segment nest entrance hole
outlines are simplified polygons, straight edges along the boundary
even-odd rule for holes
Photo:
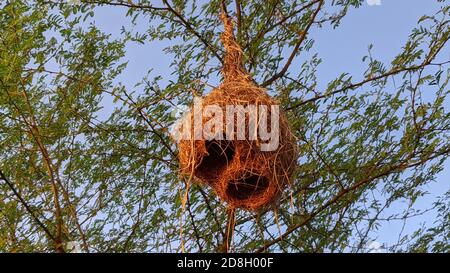
[[[249,175],[251,176],[241,178],[236,180],[229,181],[227,187],[226,191],[227,195],[233,199],[238,200],[246,200],[253,197],[258,196],[264,193],[269,186],[269,182],[267,178],[263,176],[253,175]]]
[[[223,140],[213,140],[209,141],[205,141],[205,144],[207,153],[202,159],[199,165],[196,170],[197,176],[208,179],[214,179],[222,173],[234,157],[235,151],[235,147],[231,141]]]

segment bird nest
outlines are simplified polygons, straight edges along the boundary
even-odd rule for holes
[[[211,115],[205,115],[205,109],[209,106],[214,106],[221,109],[224,114],[231,109],[235,111],[231,119],[220,117],[224,122],[217,128],[213,128],[214,137],[196,137],[195,128],[190,128],[191,133],[188,139],[181,139],[178,143],[180,168],[181,174],[196,178],[195,181],[211,186],[220,198],[227,203],[229,207],[255,211],[274,204],[278,201],[283,190],[288,186],[296,164],[297,147],[295,138],[290,129],[286,117],[279,107],[279,103],[268,95],[266,90],[256,85],[242,65],[242,50],[234,40],[232,20],[226,16],[222,15],[225,28],[222,38],[226,51],[222,72],[224,76],[223,83],[203,98],[199,110],[194,109],[185,116],[191,123],[195,123],[195,114],[200,115],[201,124],[206,124],[211,121]],[[265,132],[270,132],[277,137],[276,141],[260,137],[259,126],[265,126]],[[268,141],[275,141],[274,145],[269,149]],[[260,112],[256,117],[250,114]],[[247,129],[239,131],[238,127]],[[260,113],[265,109],[264,116]],[[230,126],[235,129],[230,130]]]

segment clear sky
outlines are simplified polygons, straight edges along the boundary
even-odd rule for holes
[[[422,15],[435,13],[442,4],[434,0],[367,0],[361,8],[351,9],[338,28],[334,30],[330,28],[315,29],[310,33],[315,40],[315,45],[311,53],[317,52],[323,61],[318,70],[319,87],[323,87],[343,72],[348,72],[356,78],[360,78],[365,67],[361,59],[367,52],[368,45],[373,44],[373,55],[378,59],[388,64],[394,56],[401,52],[401,48],[407,39],[413,27],[417,25],[417,21]],[[136,83],[142,79],[150,68],[154,68],[154,75],[170,75],[169,65],[171,61],[171,56],[164,53],[163,49],[170,41],[148,43],[144,45],[129,45],[127,49],[128,68],[119,80],[128,87],[132,87]],[[97,8],[95,20],[97,26],[104,31],[118,35],[122,25],[128,25],[129,19],[124,17],[125,8]],[[431,195],[418,201],[419,208],[424,209],[431,205],[436,195],[444,193],[449,188],[448,177],[450,177],[450,161],[446,161],[444,170],[433,184],[427,187]],[[378,243],[390,245],[396,243],[398,234],[403,224],[395,221],[383,224],[376,234]],[[408,221],[405,227],[405,233],[417,229],[422,222],[431,223],[434,219],[434,214],[430,213]],[[144,31],[148,25],[147,21],[138,22],[137,29]],[[106,99],[104,115],[111,110]],[[399,204],[390,211],[400,208],[403,204]],[[380,5],[368,5],[376,3]]]

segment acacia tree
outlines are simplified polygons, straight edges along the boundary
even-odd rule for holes
[[[434,180],[450,153],[449,64],[450,7],[442,2],[442,8],[434,14],[422,17],[397,56],[389,63],[382,63],[369,54],[362,59],[368,68],[359,75],[350,75],[344,71],[323,90],[318,90],[317,68],[322,60],[315,54],[300,64],[293,65],[298,58],[315,47],[309,34],[328,24],[337,28],[342,18],[362,4],[363,0],[343,0],[255,1],[251,0],[207,1],[88,0],[80,1],[35,1],[15,0],[0,5],[0,251],[68,251],[68,242],[79,242],[84,252],[174,251],[201,252],[225,251],[246,252],[276,251],[289,252],[366,252],[375,230],[386,220],[404,220],[434,210],[437,216],[432,226],[420,227],[413,233],[399,235],[399,244],[386,247],[391,251],[450,251],[450,192],[445,192],[425,210],[415,209],[416,201],[426,194],[426,186]],[[253,213],[237,210],[231,230],[226,208],[209,189],[194,184],[187,188],[186,183],[178,174],[176,145],[170,139],[168,129],[176,118],[170,113],[174,105],[191,103],[193,95],[205,94],[211,87],[209,83],[218,77],[224,53],[219,37],[223,29],[218,15],[222,8],[235,20],[237,40],[244,52],[245,67],[257,82],[281,102],[298,140],[299,149],[298,166],[290,189],[286,191],[276,208]],[[170,76],[158,74],[158,67],[153,68],[154,77],[147,76],[131,88],[117,80],[126,67],[126,45],[171,39],[164,51],[173,59]],[[123,9],[130,21],[117,36],[104,33],[93,24],[97,9]],[[408,208],[402,211],[389,209],[398,202],[407,202]],[[106,106],[114,110],[104,112]]]

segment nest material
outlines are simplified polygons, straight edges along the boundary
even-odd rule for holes
[[[199,181],[212,187],[220,198],[233,208],[241,208],[254,211],[276,203],[285,187],[289,184],[296,163],[297,145],[284,113],[279,112],[279,144],[278,149],[271,151],[261,151],[260,147],[262,142],[259,138],[251,141],[246,131],[246,140],[214,140],[194,140],[192,135],[192,140],[181,140],[178,145],[181,174],[195,176]],[[268,105],[268,117],[270,117],[270,106],[279,104],[267,94],[266,90],[256,85],[249,74],[245,71],[242,65],[242,51],[233,36],[233,27],[231,19],[222,14],[225,29],[222,38],[226,51],[222,71],[224,78],[223,83],[203,98],[203,107],[207,105],[218,105],[225,114],[227,105],[241,105],[245,107],[249,105]],[[245,121],[247,130],[249,121],[247,115]],[[203,116],[203,124],[210,119]],[[268,131],[272,130],[268,121]],[[222,132],[226,131],[226,122]],[[191,112],[190,117],[193,121],[193,113]],[[237,122],[235,115],[235,127]]]

